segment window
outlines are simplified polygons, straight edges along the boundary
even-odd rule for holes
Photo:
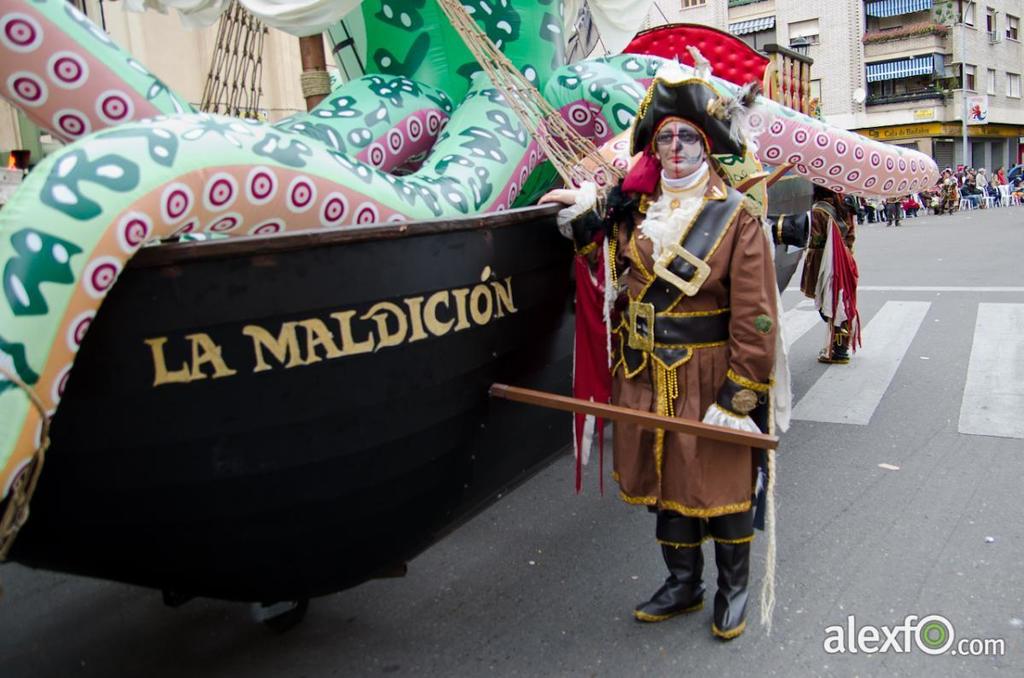
[[[968,64],[966,65],[962,65],[962,84],[965,89],[975,91],[975,86],[976,66]]]
[[[988,69],[988,82],[987,93],[991,95],[995,95],[997,86],[996,75],[996,70],[992,69]]]
[[[960,0],[962,23],[973,27],[975,24],[975,6],[973,1]]]
[[[819,44],[819,20],[815,18],[810,20],[795,22],[789,24],[789,33],[790,45],[797,38],[804,38],[809,44],[814,45]]]
[[[755,50],[763,50],[764,46],[778,42],[775,28],[749,33],[738,36],[745,43]]]
[[[990,34],[994,35],[996,30],[996,12],[994,8],[988,7],[986,10],[986,31]]]
[[[1006,94],[1008,97],[1019,98],[1021,97],[1021,78],[1020,74],[1011,73],[1007,73],[1007,79]]]
[[[681,5],[682,9],[692,8],[706,5],[706,0],[683,0]]]
[[[1020,21],[1018,17],[1007,14],[1006,17],[1006,36],[1008,39],[1017,40],[1019,39],[1019,23]]]

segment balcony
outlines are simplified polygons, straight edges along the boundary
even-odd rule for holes
[[[949,51],[947,40],[950,28],[942,23],[924,22],[887,30],[875,30],[866,32],[863,38],[866,60],[872,60],[896,57],[908,53],[935,52],[943,53]]]
[[[945,99],[946,95],[941,89],[935,88],[920,91],[897,94],[879,95],[869,95],[864,103],[868,106],[876,106],[919,101],[924,100],[941,100]]]
[[[761,2],[765,2],[769,0],[728,0],[728,8],[739,7],[749,5]]]

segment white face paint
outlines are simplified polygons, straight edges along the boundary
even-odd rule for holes
[[[655,151],[667,178],[676,179],[690,175],[707,160],[702,137],[695,127],[683,121],[671,121],[661,127],[655,137]]]

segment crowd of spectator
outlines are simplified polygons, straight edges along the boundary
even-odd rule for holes
[[[1024,204],[1024,171],[1017,171],[1011,180],[1001,165],[989,175],[984,168],[971,168],[960,165],[955,170],[950,167],[944,169],[937,184],[928,190],[884,200],[851,196],[845,198],[846,206],[857,215],[858,223],[880,223],[884,220],[888,226],[900,226],[902,218],[912,218],[925,213],[930,208],[934,214],[950,214],[963,209],[977,209],[1014,204]]]
[[[948,166],[943,172],[939,182],[935,187],[927,192],[927,203],[936,214],[949,214],[964,208],[983,208],[1013,204],[1019,204],[1024,196],[1024,173],[1018,172],[1011,181],[1001,165],[989,175],[984,168],[971,168],[960,165],[954,170]]]

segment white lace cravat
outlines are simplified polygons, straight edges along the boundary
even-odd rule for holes
[[[662,173],[661,184],[661,196],[653,203],[649,205],[646,217],[640,225],[641,233],[651,240],[653,245],[653,257],[657,260],[665,246],[679,241],[683,231],[692,220],[702,204],[709,177],[709,168],[705,162],[700,168],[689,176],[678,179],[670,179]]]

